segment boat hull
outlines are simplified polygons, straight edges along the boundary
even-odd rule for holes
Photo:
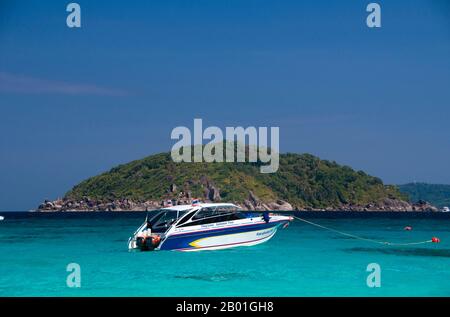
[[[207,230],[203,232],[199,232],[182,234],[175,234],[168,237],[160,246],[160,250],[196,251],[207,250],[216,250],[244,246],[251,246],[266,242],[274,236],[279,226],[285,224],[285,222],[269,222],[271,223],[258,224],[246,226],[240,226],[229,228],[211,230]]]

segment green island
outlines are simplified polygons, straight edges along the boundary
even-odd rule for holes
[[[400,185],[398,186],[400,191],[404,194],[408,196],[410,200],[415,201],[423,200],[429,202],[437,207],[442,208],[450,206],[450,185],[440,184],[414,183],[407,183],[409,184]]]
[[[153,155],[114,167],[109,171],[87,179],[75,186],[61,198],[52,201],[46,200],[37,208],[41,211],[96,211],[149,210],[159,208],[171,200],[173,204],[189,204],[193,200],[233,202],[247,210],[313,210],[386,211],[436,211],[436,208],[425,202],[418,204],[411,203],[407,195],[400,192],[397,186],[383,184],[381,179],[331,161],[324,160],[309,154],[298,154],[290,153],[280,154],[279,170],[275,173],[260,173],[261,162],[225,163],[227,162],[199,163],[187,162],[175,163],[168,152]]]

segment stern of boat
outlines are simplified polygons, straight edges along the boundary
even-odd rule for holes
[[[150,228],[147,227],[145,222],[128,240],[128,249],[136,251],[150,251],[157,250],[160,244],[162,239],[162,235],[157,233],[152,233]]]

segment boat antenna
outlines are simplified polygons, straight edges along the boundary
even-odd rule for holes
[[[148,216],[149,212],[147,211],[146,215],[145,222],[147,226],[148,227],[149,227],[149,223],[150,225],[148,218]]]

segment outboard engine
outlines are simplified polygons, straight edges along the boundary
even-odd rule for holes
[[[161,239],[160,235],[154,234],[150,235],[145,235],[137,236],[136,239],[136,247],[142,251],[148,251],[153,250],[158,247],[161,241]]]

